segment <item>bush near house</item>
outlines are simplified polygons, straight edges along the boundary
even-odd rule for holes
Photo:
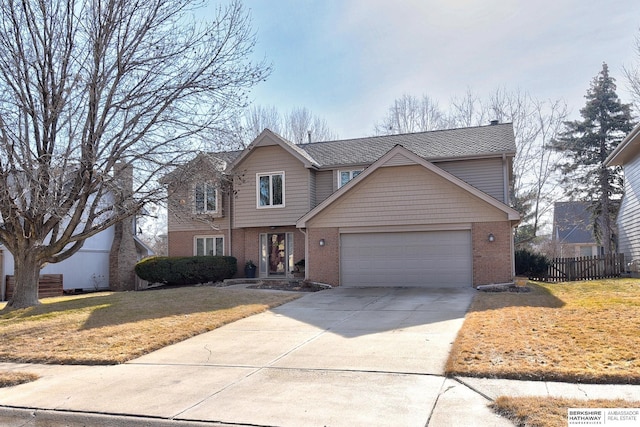
[[[540,279],[546,277],[549,265],[549,261],[544,255],[533,252],[527,249],[520,249],[515,252],[515,271],[517,276],[525,276],[534,279]]]
[[[142,260],[136,264],[135,269],[136,274],[142,279],[152,283],[162,283],[170,285],[191,285],[200,283],[215,282],[233,277],[237,271],[237,258],[229,256],[192,256],[190,257],[152,257]]]

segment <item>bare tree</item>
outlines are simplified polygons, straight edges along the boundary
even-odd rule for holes
[[[166,193],[155,178],[191,157],[200,133],[221,129],[231,115],[246,106],[246,91],[269,74],[269,66],[247,60],[255,43],[248,16],[238,1],[219,9],[212,23],[196,23],[193,12],[201,2],[184,0],[103,0],[99,2],[82,0],[4,0],[0,6],[0,241],[14,255],[16,287],[7,309],[38,305],[37,283],[41,266],[69,258],[81,248],[85,239],[132,216],[146,203],[160,201]],[[135,169],[134,188],[124,189],[118,171]]]
[[[249,140],[253,140],[265,129],[269,129],[274,132],[279,134],[281,133],[282,121],[280,114],[275,106],[263,106],[257,105],[249,108],[244,115],[248,133],[249,133]]]
[[[468,88],[464,95],[460,97],[452,97],[450,104],[449,113],[447,116],[447,121],[446,128],[466,127],[479,126],[485,124],[490,120],[487,116],[488,110],[483,104],[478,95]]]
[[[325,120],[314,114],[305,107],[299,107],[291,110],[284,118],[284,123],[283,136],[295,144],[301,144],[309,142],[325,141],[330,140],[337,139],[337,135],[332,131]]]
[[[640,111],[640,35],[637,35],[635,39],[635,50],[637,58],[634,65],[622,67],[627,81],[627,86],[632,98],[632,104],[637,115]]]
[[[393,105],[389,109],[387,115],[380,124],[376,125],[376,134],[384,135],[421,132],[442,129],[446,126],[445,117],[439,107],[438,102],[434,100],[426,94],[419,98],[405,93],[403,96],[395,100]]]

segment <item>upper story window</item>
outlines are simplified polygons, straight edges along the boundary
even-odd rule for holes
[[[194,187],[195,213],[214,213],[218,211],[218,189],[214,184],[208,183],[197,183]]]
[[[284,196],[284,182],[285,176],[284,172],[270,172],[272,173],[257,174],[257,208],[274,207],[284,207],[285,203]]]
[[[224,238],[221,236],[197,236],[194,238],[195,242],[194,254],[197,256],[210,256],[217,255],[219,256],[224,255]]]
[[[359,175],[362,171],[363,170],[348,170],[346,171],[341,171],[339,172],[338,183],[338,189],[346,184],[351,180]]]

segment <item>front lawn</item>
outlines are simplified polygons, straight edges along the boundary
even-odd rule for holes
[[[40,306],[0,314],[0,361],[60,364],[115,364],[124,362],[171,344],[214,329],[231,322],[266,310],[297,298],[299,294],[265,292],[258,290],[242,290],[202,286],[157,290],[141,292],[106,292],[64,297],[43,299]]]
[[[491,406],[496,412],[512,421],[516,426],[539,427],[566,427],[568,423],[567,412],[568,408],[640,408],[640,401],[636,401],[632,402],[623,400],[604,400],[600,399],[588,400],[557,398],[523,397],[499,397]]]
[[[586,282],[570,282],[557,284],[529,283],[532,293],[489,293],[479,292],[474,299],[463,326],[453,346],[446,369],[448,375],[592,383],[640,384],[640,295],[640,279],[611,279]]]
[[[28,382],[33,381],[39,378],[36,374],[24,372],[11,372],[13,371],[5,372],[0,372],[0,388],[4,387],[8,387],[21,384]]]

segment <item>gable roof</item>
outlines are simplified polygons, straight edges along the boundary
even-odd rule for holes
[[[597,244],[593,234],[593,226],[592,215],[589,208],[590,206],[589,202],[575,201],[559,202],[554,203],[554,232],[552,238],[559,243],[568,244],[576,244],[580,243]]]
[[[482,126],[382,136],[320,142],[296,145],[268,129],[263,130],[244,150],[223,152],[202,153],[186,165],[186,169],[196,164],[198,158],[205,157],[214,165],[223,164],[227,170],[233,169],[245,160],[256,147],[278,145],[302,162],[305,167],[316,169],[353,165],[359,166],[372,164],[397,145],[401,145],[418,156],[429,161],[442,161],[462,159],[492,157],[505,155],[514,156],[516,152],[515,140],[512,123],[505,123]],[[163,181],[168,182],[172,177],[177,176],[182,168],[166,175]]]
[[[254,148],[261,146],[276,145],[280,146],[303,163],[308,168],[316,168],[320,166],[313,157],[299,146],[290,142],[268,129],[264,129],[241,153],[234,161],[232,167],[236,167],[238,165],[252,152]]]
[[[211,152],[207,153],[203,152],[198,153],[194,158],[187,163],[176,168],[172,171],[166,174],[160,178],[160,182],[164,184],[168,184],[182,181],[191,177],[194,175],[194,168],[201,170],[209,170],[209,168],[220,172],[226,171],[235,159],[240,155],[241,151],[228,151],[224,152]]]
[[[605,161],[605,165],[608,166],[622,165],[628,163],[640,153],[640,124],[638,124],[612,152]]]
[[[353,164],[371,164],[397,145],[401,145],[419,156],[430,161],[466,158],[477,158],[504,154],[515,155],[516,149],[512,123],[493,125],[405,134],[378,136],[354,139],[301,144],[299,147],[310,154],[323,167]]]
[[[400,145],[396,145],[379,159],[361,173],[339,189],[313,209],[299,219],[295,226],[299,228],[306,228],[306,223],[351,190],[355,185],[364,180],[378,169],[382,167],[403,164],[403,165],[412,164],[420,165],[494,207],[504,212],[507,216],[507,220],[520,221],[520,216],[518,212],[494,198],[479,190],[433,164]]]

